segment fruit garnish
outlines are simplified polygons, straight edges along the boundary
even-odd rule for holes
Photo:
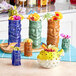
[[[15,15],[19,14],[18,13],[16,7],[15,5],[13,10],[11,10],[12,12],[12,16]]]
[[[13,16],[12,16],[8,18],[10,19],[8,20],[14,20]]]
[[[21,20],[21,17],[17,15],[13,15],[15,16],[11,16],[10,15],[9,20]]]
[[[21,18],[22,21],[24,18],[25,17],[19,14],[16,16],[20,16]]]
[[[28,38],[27,42],[29,43],[30,41]]]
[[[22,15],[18,14],[17,7],[15,5],[14,8],[9,10],[10,15],[9,20],[23,20],[24,18]]]
[[[50,52],[55,52],[55,49],[54,51],[51,47],[51,49],[45,49],[45,51]]]
[[[44,44],[42,44],[42,48],[47,49],[46,45]]]
[[[62,13],[60,12],[55,12],[55,16],[59,17],[58,18],[58,19],[62,19],[63,17]]]
[[[19,47],[11,46],[11,49],[12,47],[14,51],[19,51],[21,49]]]
[[[25,42],[32,43],[34,41],[32,39],[28,38],[23,41]]]
[[[14,47],[14,50],[19,51],[21,49],[18,47]]]
[[[55,47],[55,45],[50,45],[52,44],[48,45],[48,47],[49,49],[53,47]]]
[[[36,13],[32,14],[31,14],[26,18],[32,21],[39,21],[40,20],[40,16]]]
[[[31,19],[29,18],[32,17],[32,14],[30,14],[27,18],[27,19]]]
[[[45,14],[43,17],[43,19],[47,19],[47,20],[51,18],[53,15],[49,13]]]
[[[18,7],[14,6],[14,10],[15,9]]]
[[[58,17],[56,16],[52,16],[52,20],[55,21],[59,20],[58,19]]]
[[[43,16],[43,20],[44,19],[55,21],[59,20],[63,18],[63,16],[61,12],[55,12],[55,15],[53,15],[49,13],[48,13]]]
[[[21,20],[21,17],[16,15],[13,16],[14,20]]]
[[[70,37],[72,36],[66,35],[62,33],[61,35],[60,33],[60,36],[66,39],[72,38]]]
[[[30,17],[30,20],[33,21],[34,21],[34,17]]]

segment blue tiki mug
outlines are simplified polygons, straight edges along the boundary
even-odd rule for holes
[[[21,37],[21,33],[20,35],[21,31],[21,20],[9,20],[8,33],[8,44],[15,42],[17,42],[17,43],[16,47],[20,47]]]
[[[17,66],[21,65],[21,58],[20,53],[22,52],[14,50],[13,49],[12,56],[12,65]]]

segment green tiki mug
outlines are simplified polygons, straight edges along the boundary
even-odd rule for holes
[[[64,52],[68,52],[69,51],[70,43],[70,39],[63,38],[62,41],[62,49],[64,49]]]
[[[29,21],[29,39],[30,37],[33,41],[33,49],[37,49],[40,48],[41,44],[41,36],[42,26],[41,21]]]

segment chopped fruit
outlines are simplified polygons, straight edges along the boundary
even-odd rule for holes
[[[9,20],[14,20],[14,18],[13,17],[9,17]]]
[[[39,21],[40,20],[40,16],[36,13],[32,14],[31,14],[26,18],[32,21]]]
[[[32,43],[34,41],[32,39],[28,38],[23,41],[25,42]]]
[[[31,14],[26,18],[30,20],[30,16],[31,18],[33,14]]]
[[[9,19],[10,20],[22,20],[23,18],[23,16],[19,15],[12,15],[14,16],[10,16]]]
[[[15,8],[11,11],[12,15],[13,17],[13,15],[17,15],[18,13],[17,8],[16,10],[16,6],[13,7]]]
[[[15,8],[10,10],[11,16],[10,14],[9,20],[23,20],[24,18],[22,15],[18,14],[18,12],[16,8],[16,6],[13,7]]]
[[[21,49],[19,47],[11,46],[11,49],[12,47],[14,51],[19,51]],[[13,44],[15,44],[14,42]]]
[[[30,17],[30,20],[34,21],[34,17]]]
[[[14,20],[21,20],[21,17],[16,15],[13,16]]]
[[[9,20],[21,20],[21,17],[16,15],[12,16],[11,17],[10,15]]]
[[[24,18],[24,16],[23,16],[19,14],[19,15],[16,16],[20,16],[22,21]]]
[[[57,20],[56,16],[53,20]]]
[[[59,14],[56,14],[56,16],[59,16]]]
[[[42,43],[42,48],[47,49],[47,47],[43,44]]]
[[[19,51],[21,49],[18,47],[14,47],[14,50]]]
[[[14,6],[14,10],[15,9],[18,7]]]
[[[30,41],[31,40],[27,40],[28,44]]]
[[[54,51],[51,47],[51,49],[45,49],[45,51],[50,52],[55,52],[55,49]]]
[[[52,20],[55,21],[59,20],[58,19],[58,17],[56,16],[52,16]]]
[[[55,15],[51,15],[50,13],[45,14],[43,17],[43,18],[49,20],[47,21],[53,20],[51,21],[56,21],[62,19],[63,17],[62,13],[60,12],[55,12]]]

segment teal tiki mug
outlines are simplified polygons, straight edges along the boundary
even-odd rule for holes
[[[41,44],[41,36],[42,26],[41,21],[29,21],[29,39],[30,37],[33,41],[33,49],[35,49],[38,48],[36,49],[40,48]]]
[[[69,51],[70,43],[70,39],[63,38],[62,41],[62,49],[64,49],[64,53],[65,52]]]

